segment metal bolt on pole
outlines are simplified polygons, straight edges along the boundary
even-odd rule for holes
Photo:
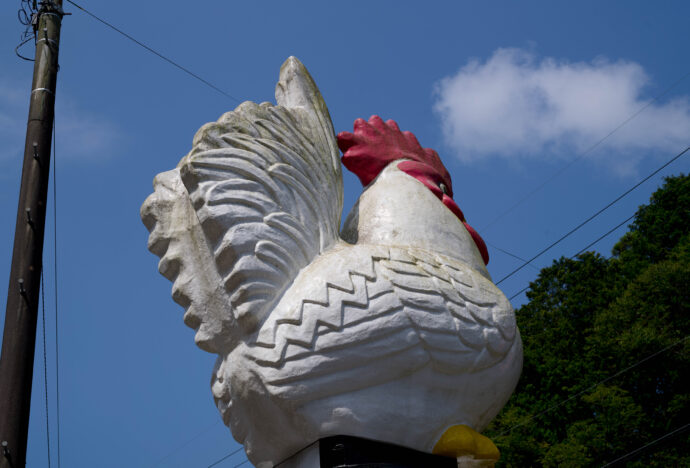
[[[58,62],[58,54],[61,22],[63,14],[61,0],[46,0],[41,3],[37,16],[35,61],[18,206],[0,363],[0,468],[17,468],[25,466],[39,297],[48,183],[49,177],[51,143]]]

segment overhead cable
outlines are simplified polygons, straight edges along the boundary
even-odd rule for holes
[[[46,336],[45,304],[45,288],[43,272],[41,268],[41,277],[40,275],[41,286],[42,324],[43,354],[44,387],[45,395],[45,420],[46,430],[47,452],[48,468],[50,468],[51,464],[49,417],[48,379],[47,372],[47,359]]]
[[[15,48],[15,54],[20,58],[27,61],[34,61],[34,59],[23,56],[19,51],[22,46],[35,38],[35,30],[37,23],[36,19],[37,15],[36,2],[29,0],[21,0],[20,7],[18,11],[18,18],[20,23],[25,27],[21,35],[19,44]]]
[[[560,407],[570,401],[595,388],[600,385],[609,381],[623,374],[645,362],[673,348],[687,340],[690,336],[687,336],[665,347],[627,367],[601,380],[572,395],[566,399],[536,414],[531,415],[523,419],[523,421],[511,427],[498,435],[501,436],[508,434],[517,428],[523,426],[532,420],[540,416]]]
[[[221,419],[216,419],[213,423],[209,425],[197,433],[190,439],[180,445],[179,444],[172,450],[163,456],[159,459],[152,465],[148,468],[154,468],[158,466],[163,462],[171,457],[173,454],[187,446],[196,440],[218,424],[220,423]]]
[[[681,431],[690,427],[690,422],[684,425],[640,447],[634,450],[629,452],[622,456],[601,466],[604,468],[610,466],[617,462],[622,460],[662,440]]]
[[[526,263],[526,260],[521,257],[514,254],[489,242],[487,240],[486,244],[495,249],[511,257]],[[538,268],[531,264],[528,265],[531,266],[531,267],[538,270]]]
[[[629,217],[590,243],[575,254],[569,258],[573,259],[584,252],[603,239],[614,232],[622,226],[627,223],[635,217],[635,213]],[[524,288],[510,297],[509,300],[513,299],[527,290],[530,286],[529,285]]]
[[[212,467],[217,465],[221,462],[229,458],[239,452],[245,447],[241,446],[240,447],[233,451],[216,461],[209,465],[208,466],[207,468],[212,468]],[[240,464],[247,462],[249,460],[247,460],[246,460]],[[238,466],[240,465],[235,465]]]
[[[512,276],[516,273],[521,270],[527,265],[580,229],[616,203],[659,172],[686,153],[690,148],[690,147],[687,147],[643,179],[595,213],[545,248],[540,251],[520,266],[505,276],[495,283],[497,285]]]
[[[172,65],[196,79],[212,89],[238,103],[241,101],[190,70],[167,57],[150,47],[103,19],[97,16],[71,0],[65,0],[69,3],[81,10],[88,15],[140,46]]]
[[[59,332],[58,309],[58,272],[57,219],[57,196],[56,143],[56,125],[54,116],[53,121],[53,144],[52,148],[53,156],[53,209],[54,259],[54,289],[55,323],[55,378],[56,382],[55,386],[56,400],[56,437],[57,467],[61,468],[60,433],[60,404],[59,381],[60,370],[59,369]]]

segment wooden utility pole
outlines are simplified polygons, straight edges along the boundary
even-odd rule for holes
[[[62,0],[43,0],[36,17],[36,44],[35,59],[18,208],[0,363],[0,468],[21,468],[25,466],[39,298],[47,195],[49,178],[51,143],[58,62],[59,39],[62,16]]]

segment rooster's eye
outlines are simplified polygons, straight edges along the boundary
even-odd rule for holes
[[[440,183],[439,186],[439,187],[443,194],[448,194],[448,191],[446,185],[444,183]]]

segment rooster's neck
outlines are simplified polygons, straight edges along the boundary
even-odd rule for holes
[[[391,245],[402,247],[411,246],[439,253],[463,261],[489,279],[489,274],[478,250],[470,235],[459,219],[436,198],[431,191],[420,182],[398,169],[396,163],[391,163],[364,191],[348,216],[343,227],[342,236],[347,242],[362,244]]]

